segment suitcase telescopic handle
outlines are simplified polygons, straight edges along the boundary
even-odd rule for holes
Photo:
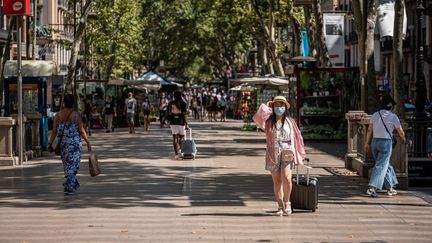
[[[189,140],[192,140],[192,130],[189,126]]]
[[[307,165],[301,165],[307,169],[306,178],[306,183],[308,187],[309,185],[309,172],[312,168],[311,166]],[[299,167],[297,164],[296,169],[296,182],[298,186],[299,183],[299,176],[298,167]],[[307,161],[308,165],[310,161],[309,158],[305,158],[305,161]]]

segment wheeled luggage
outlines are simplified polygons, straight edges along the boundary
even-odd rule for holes
[[[296,168],[296,174],[293,178],[291,197],[291,204],[292,210],[297,209],[310,210],[314,213],[318,206],[318,189],[317,187],[318,181],[316,177],[309,177],[309,170],[313,168],[307,165],[303,165],[307,168],[306,178],[305,175],[299,176],[298,169],[298,165]],[[306,161],[310,161],[307,158]]]
[[[189,140],[186,134],[186,136],[184,141],[182,141],[181,146],[181,153],[182,159],[195,159],[195,158],[197,151],[195,142],[192,138],[192,129],[189,129]]]

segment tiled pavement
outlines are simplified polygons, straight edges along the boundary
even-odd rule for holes
[[[265,142],[263,133],[240,131],[241,122],[230,122],[223,123],[193,123],[195,139],[198,145],[199,154],[196,160],[180,161],[173,160],[169,129],[161,129],[153,125],[148,133],[139,128],[137,134],[131,135],[123,129],[114,133],[95,132],[91,138],[94,149],[98,152],[103,174],[93,178],[88,175],[88,167],[84,155],[79,177],[81,187],[76,195],[64,196],[62,192],[62,165],[56,157],[47,157],[31,161],[20,167],[0,167],[0,242],[192,242],[432,242],[432,205],[408,191],[401,191],[399,196],[389,197],[382,193],[377,199],[362,195],[366,181],[345,171],[340,156],[346,148],[343,144],[331,143],[308,143],[308,155],[314,168],[311,173],[319,177],[319,208],[315,213],[298,211],[288,217],[273,216],[276,206],[274,202],[270,176],[264,169],[263,161]]]

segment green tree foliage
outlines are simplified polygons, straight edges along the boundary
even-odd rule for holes
[[[122,77],[127,77],[132,76],[133,72],[141,69],[143,54],[146,44],[142,34],[144,23],[140,20],[141,12],[141,5],[139,1],[131,0],[95,0],[92,15],[87,24],[87,45],[88,53],[96,66],[97,78]]]
[[[145,26],[143,35],[150,42],[145,53],[149,60],[164,60],[167,66],[172,67],[176,75],[190,78],[199,77],[202,71],[210,71],[211,78],[222,76],[225,68],[230,65],[236,65],[241,53],[245,53],[252,46],[251,20],[253,16],[247,8],[247,0],[235,0],[203,1],[195,0],[175,1],[165,0],[155,1],[147,0],[142,2],[143,10],[142,20]],[[197,65],[206,66],[201,68],[196,68]],[[190,70],[196,70],[195,74]]]
[[[141,73],[144,67],[148,69],[153,69],[160,65],[158,61],[163,60],[167,70],[173,75],[189,79],[209,80],[223,77],[225,69],[229,66],[235,68],[248,61],[250,50],[260,42],[268,49],[268,58],[280,68],[280,53],[290,46],[280,40],[282,29],[286,29],[295,18],[298,27],[305,22],[301,16],[302,10],[292,8],[292,0],[255,0],[252,5],[251,0],[147,0],[138,1],[130,0],[95,0],[94,14],[95,18],[89,21],[87,30],[88,34],[89,52],[97,66],[100,79],[107,76],[116,77],[127,77]],[[267,29],[269,16],[273,16],[272,29]]]

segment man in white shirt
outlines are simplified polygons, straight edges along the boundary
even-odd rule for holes
[[[126,108],[125,111],[129,125],[129,133],[135,133],[134,126],[134,119],[135,113],[137,106],[137,102],[135,98],[133,98],[133,96],[132,92],[129,92],[128,94],[128,98],[126,99],[125,104]]]

